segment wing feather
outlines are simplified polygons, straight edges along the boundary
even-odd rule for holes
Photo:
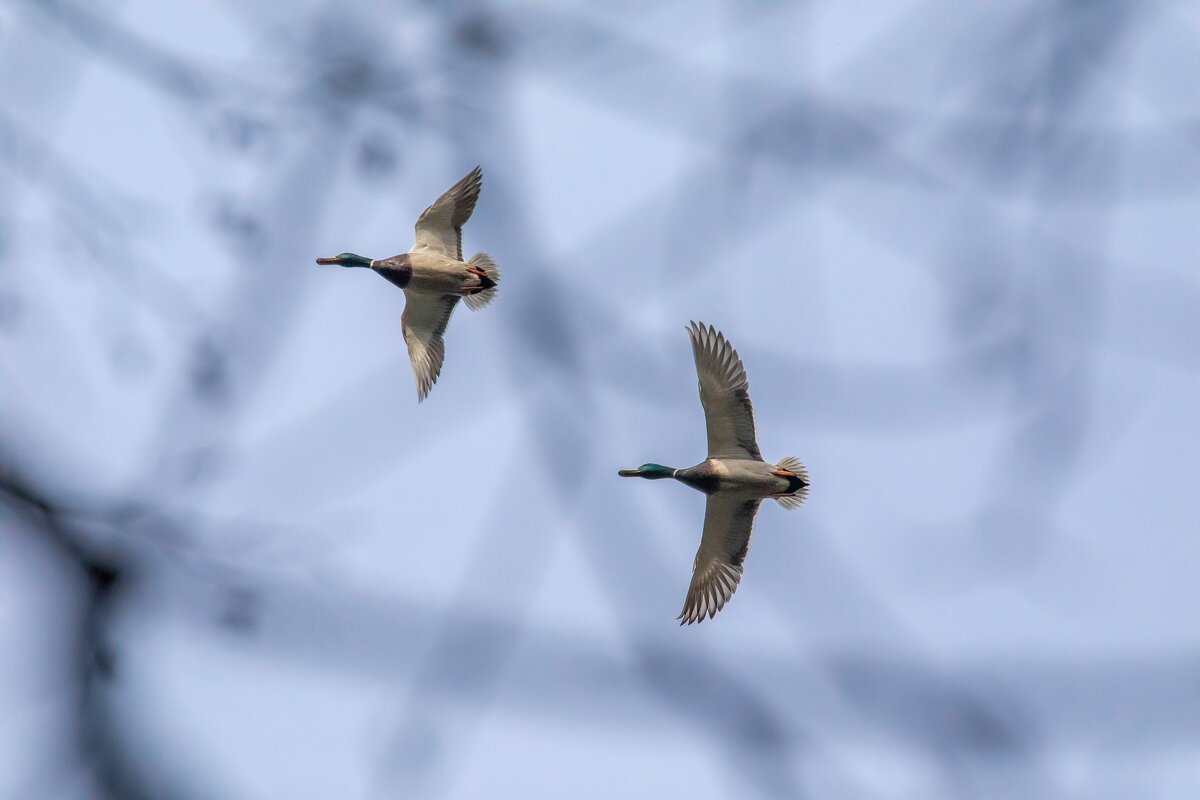
[[[452,295],[435,295],[405,290],[406,303],[401,319],[403,336],[407,345],[413,372],[416,382],[419,402],[424,399],[439,376],[444,357],[444,344],[443,335],[459,297]]]
[[[692,579],[686,596],[684,608],[678,618],[681,624],[692,624],[714,616],[731,598],[739,584],[756,514],[762,498],[718,493],[708,497],[702,539],[695,558]]]
[[[736,351],[715,327],[692,322],[688,330],[692,345],[699,383],[699,394],[705,412],[709,458],[733,458],[763,460],[756,439],[753,411],[748,392],[748,383],[742,363]]]
[[[410,252],[429,251],[462,261],[462,227],[472,214],[480,193],[482,172],[477,165],[473,170],[444,193],[420,215],[415,226],[416,241]]]

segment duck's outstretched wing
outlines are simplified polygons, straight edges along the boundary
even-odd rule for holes
[[[444,193],[420,215],[415,226],[415,243],[410,252],[429,251],[462,261],[461,228],[470,217],[480,194],[482,171],[478,165],[473,170]]]
[[[756,440],[753,412],[748,392],[748,383],[742,363],[737,353],[721,333],[711,326],[691,322],[687,329],[691,340],[699,382],[699,392],[706,419],[709,458],[729,458],[762,460]]]
[[[419,402],[424,399],[439,376],[444,357],[444,347],[443,336],[454,308],[459,298],[453,295],[435,295],[406,291],[406,303],[401,319],[403,335],[407,346],[416,383]]]
[[[755,516],[762,499],[718,493],[708,496],[702,539],[695,558],[692,578],[683,609],[679,617],[681,626],[713,617],[729,601],[736,589],[743,571],[743,564],[749,545]]]

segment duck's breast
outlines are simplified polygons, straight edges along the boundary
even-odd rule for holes
[[[389,258],[372,262],[372,268],[383,277],[398,287],[403,289],[407,287],[411,280],[413,269],[407,253]]]

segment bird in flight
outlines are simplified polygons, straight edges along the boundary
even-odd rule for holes
[[[401,324],[415,379],[419,402],[425,399],[440,373],[444,357],[443,335],[460,297],[472,311],[486,306],[495,296],[500,276],[497,266],[486,253],[479,252],[464,263],[462,253],[462,228],[473,212],[480,192],[482,170],[477,166],[421,213],[415,225],[415,243],[408,253],[377,260],[351,253],[316,259],[316,264],[371,268],[404,291],[406,298]]]
[[[707,423],[708,458],[693,467],[676,469],[649,462],[636,469],[619,470],[619,476],[652,479],[672,478],[708,495],[701,542],[694,561],[692,580],[680,615],[681,625],[711,619],[732,598],[741,577],[756,514],[763,499],[772,498],[785,508],[794,509],[804,501],[810,486],[806,469],[798,459],[790,456],[773,465],[764,461],[758,447],[746,375],[740,357],[721,332],[710,326],[693,322],[688,326],[699,382],[699,392]]]

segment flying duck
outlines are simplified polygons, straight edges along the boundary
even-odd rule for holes
[[[763,499],[772,498],[785,508],[794,509],[804,501],[810,486],[806,469],[799,460],[790,456],[773,465],[763,460],[756,440],[755,425],[746,376],[740,357],[721,332],[710,326],[693,322],[688,326],[699,382],[699,392],[706,419],[709,457],[695,466],[677,469],[649,462],[635,469],[619,470],[619,476],[652,479],[672,478],[708,495],[701,543],[695,557],[692,578],[680,616],[681,626],[711,618],[730,600],[741,578],[756,513]]]
[[[460,297],[472,311],[486,306],[495,296],[500,274],[495,262],[483,251],[464,261],[462,254],[462,227],[472,214],[480,192],[482,172],[478,165],[473,170],[444,193],[420,215],[415,226],[415,243],[409,252],[376,261],[350,252],[316,260],[316,264],[370,268],[404,291],[407,300],[401,319],[402,333],[408,349],[419,401],[423,401],[439,376],[444,357],[443,335]]]

